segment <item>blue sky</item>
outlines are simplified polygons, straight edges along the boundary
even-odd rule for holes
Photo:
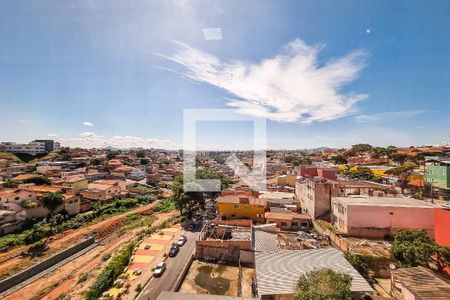
[[[187,108],[228,108],[244,114],[268,119],[268,147],[273,148],[307,148],[323,146],[341,147],[360,142],[382,145],[394,144],[402,146],[440,143],[450,137],[450,83],[450,25],[448,1],[114,1],[6,1],[0,2],[0,141],[26,142],[36,138],[52,137],[68,145],[101,146],[112,145],[178,148],[183,138],[183,110]],[[197,143],[209,147],[224,145],[239,148],[248,145],[253,136],[249,124],[213,122],[198,125]],[[221,28],[221,39],[205,39],[202,29]]]

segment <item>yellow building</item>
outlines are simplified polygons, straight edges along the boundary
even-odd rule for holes
[[[216,199],[218,216],[224,219],[252,219],[256,223],[264,223],[265,221],[264,215],[265,209],[264,199],[255,198],[244,195],[227,195],[225,196],[221,196]]]

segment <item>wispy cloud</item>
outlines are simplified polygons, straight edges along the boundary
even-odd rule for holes
[[[94,124],[90,122],[86,121],[81,124],[87,127],[92,127]]]
[[[54,133],[51,133],[47,135],[48,137],[53,138],[59,138],[59,135]]]
[[[34,124],[34,122],[35,121],[26,119],[23,119],[19,120],[19,123],[26,124]]]
[[[386,119],[391,119],[404,118],[413,117],[423,113],[425,111],[419,110],[412,110],[408,111],[385,112],[377,114],[367,115],[368,114],[363,114],[355,116],[355,120],[360,123],[378,122],[378,121]]]
[[[111,147],[123,149],[128,148],[138,147],[145,148],[154,148],[171,149],[175,150],[181,148],[181,146],[169,140],[160,139],[156,139],[152,138],[148,139],[132,136],[117,136],[107,137],[97,134],[93,132],[81,132],[80,137],[72,138],[61,138],[57,140],[64,146],[86,148],[98,148]]]
[[[184,74],[193,80],[210,84],[226,91],[234,97],[228,100],[228,105],[236,108],[238,112],[282,122],[301,122],[306,123],[336,119],[348,115],[354,111],[354,105],[359,101],[366,98],[366,94],[346,93],[341,92],[342,87],[356,79],[360,71],[364,66],[366,55],[365,51],[355,51],[343,57],[332,60],[324,64],[318,61],[318,57],[321,47],[308,45],[300,39],[296,39],[284,47],[282,52],[274,57],[263,60],[259,63],[252,63],[241,61],[228,62],[182,43],[176,42],[179,46],[178,51],[172,55],[158,54],[185,67]]]

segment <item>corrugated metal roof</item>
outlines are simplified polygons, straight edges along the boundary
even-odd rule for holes
[[[373,291],[369,284],[365,280],[350,264],[345,258],[343,253],[333,248],[327,248],[323,249],[318,249],[298,251],[284,250],[273,253],[256,253],[255,258],[258,295],[292,294],[294,286],[300,276],[315,269],[322,268],[329,268],[349,275],[353,277],[351,289],[354,292],[369,292]]]

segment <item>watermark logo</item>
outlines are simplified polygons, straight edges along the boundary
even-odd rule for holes
[[[234,153],[226,159],[225,164],[234,171],[241,181],[255,191],[265,191],[266,187],[266,120],[263,118],[257,118],[236,113],[233,109],[185,109],[183,119],[183,159],[184,163],[183,178],[185,192],[221,192],[221,183],[219,179],[196,179],[196,151],[199,150],[196,141],[196,128],[197,122],[205,122],[225,121],[232,122],[251,121],[253,125],[253,155],[253,163],[251,171]]]

